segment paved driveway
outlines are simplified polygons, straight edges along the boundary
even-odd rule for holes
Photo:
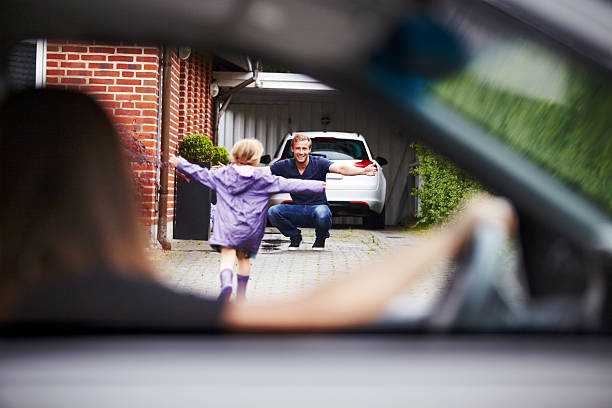
[[[302,295],[307,291],[327,282],[341,279],[352,272],[369,267],[373,261],[403,246],[414,244],[421,235],[398,230],[371,231],[360,229],[332,229],[324,251],[314,251],[310,250],[314,237],[314,229],[303,229],[304,238],[301,249],[297,251],[288,251],[289,240],[283,236],[274,228],[268,228],[259,253],[253,263],[247,293],[247,299],[286,299]],[[219,254],[211,250],[206,241],[173,240],[172,250],[155,257],[159,278],[171,287],[181,291],[186,291],[209,297],[217,297],[219,290],[218,268],[219,264]],[[436,298],[448,279],[448,268],[443,263],[426,277],[418,282],[389,304],[389,312],[395,314],[405,314],[418,313]],[[370,273],[378,273],[375,269]]]

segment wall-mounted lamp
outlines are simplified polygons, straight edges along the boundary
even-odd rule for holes
[[[192,52],[190,47],[179,47],[178,54],[178,55],[181,60],[186,60],[191,56],[191,52]]]
[[[211,97],[215,97],[218,96],[220,90],[219,87],[217,80],[213,80],[210,85],[210,87],[209,89]]]

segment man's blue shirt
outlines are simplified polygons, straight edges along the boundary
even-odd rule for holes
[[[325,158],[316,156],[309,156],[309,162],[303,174],[299,174],[294,158],[282,160],[275,163],[270,166],[271,173],[275,175],[287,178],[310,180],[319,180],[325,182],[327,174],[332,163],[331,161]],[[328,204],[325,191],[318,193],[290,193],[294,204],[303,205],[311,205]]]

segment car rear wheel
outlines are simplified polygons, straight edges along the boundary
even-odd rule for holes
[[[363,224],[364,228],[371,229],[383,229],[385,225],[385,218],[386,208],[384,208],[382,212],[378,214],[370,210],[370,214],[364,217],[363,218]]]

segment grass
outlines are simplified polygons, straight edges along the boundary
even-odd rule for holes
[[[416,225],[402,229],[402,232],[406,233],[415,234],[426,234],[430,232],[436,228],[436,227],[435,223],[434,225]]]

